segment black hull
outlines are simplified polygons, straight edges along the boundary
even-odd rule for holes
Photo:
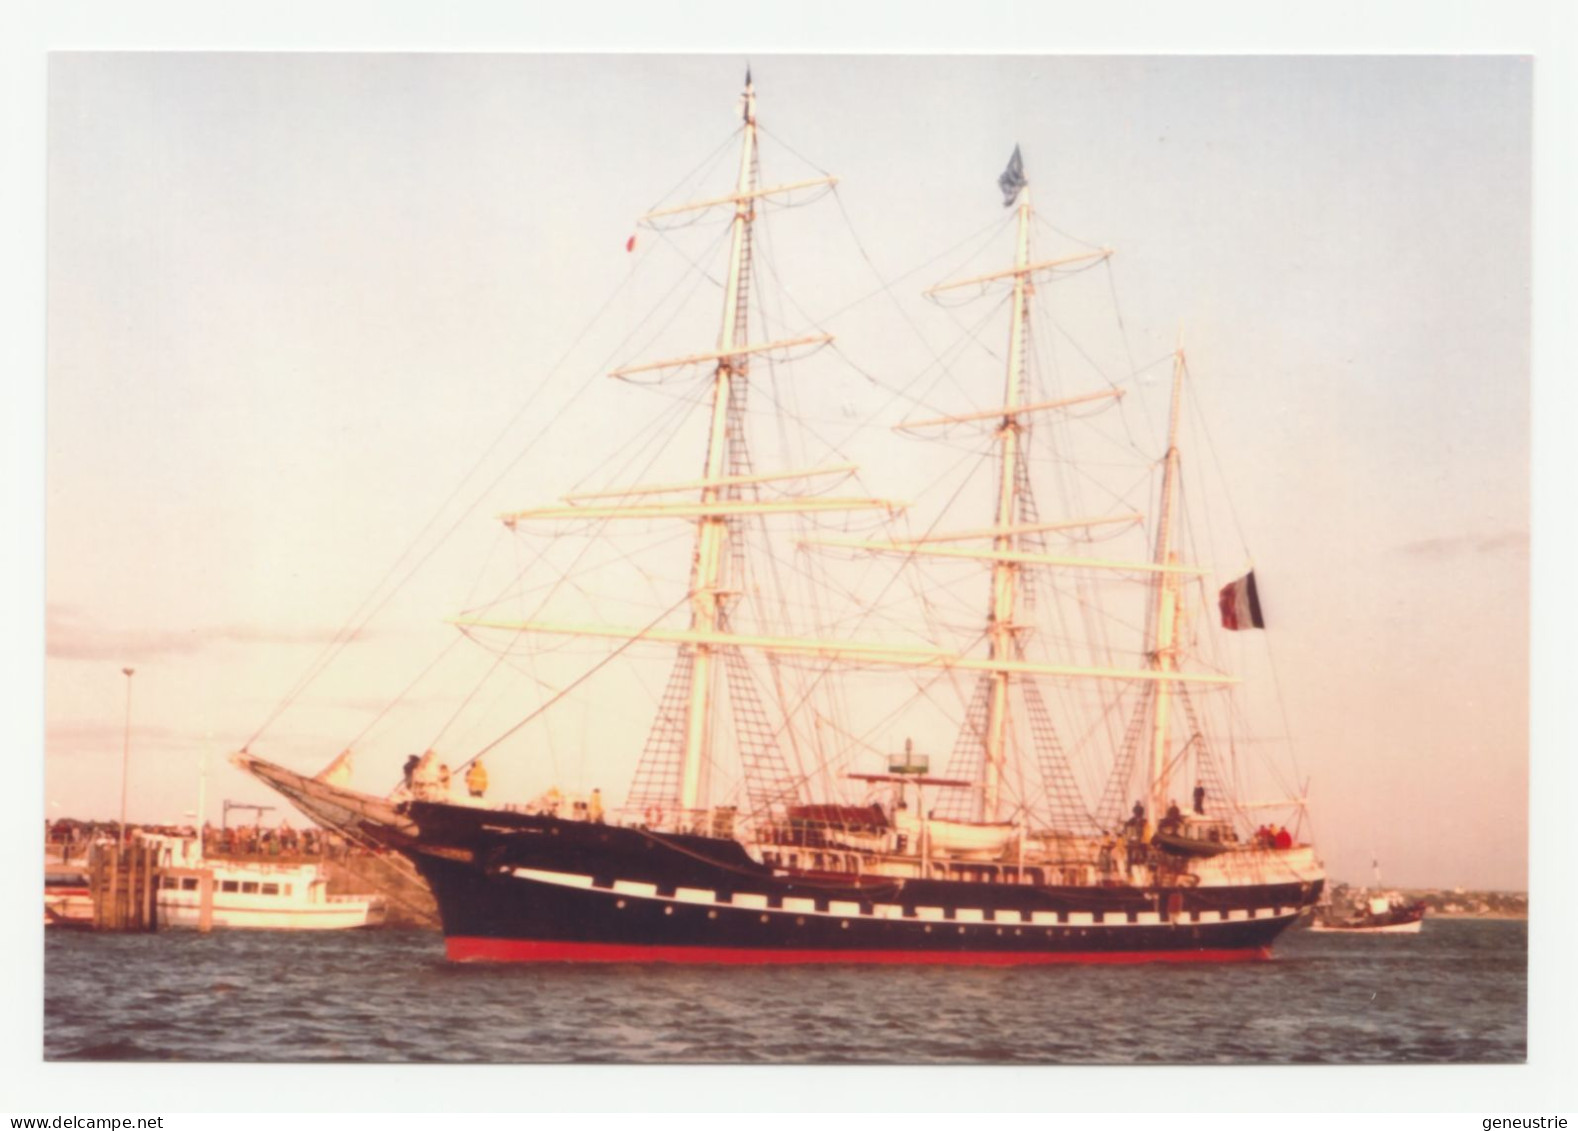
[[[693,963],[899,963],[1016,964],[1072,962],[1221,961],[1267,957],[1272,943],[1320,893],[1320,882],[1213,887],[1090,887],[786,874],[757,863],[734,841],[561,820],[414,804],[425,845],[405,849],[437,897],[450,958],[483,961],[651,961]]]

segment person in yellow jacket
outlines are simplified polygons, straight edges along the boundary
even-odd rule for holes
[[[470,796],[474,798],[482,798],[487,788],[488,782],[488,775],[481,761],[477,760],[473,762],[465,777],[465,783]]]

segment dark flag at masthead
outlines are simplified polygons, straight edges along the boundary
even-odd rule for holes
[[[1013,205],[1021,189],[1027,185],[1020,150],[1017,144],[1006,168],[999,178],[998,184],[1003,193],[1005,208]]]

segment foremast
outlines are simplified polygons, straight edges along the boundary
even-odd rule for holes
[[[731,247],[718,343],[719,357],[713,379],[711,418],[701,500],[704,506],[716,504],[730,487],[719,483],[724,475],[730,441],[729,424],[733,377],[747,375],[750,355],[733,353],[747,329],[748,310],[742,281],[748,268],[749,235],[754,216],[754,176],[757,135],[754,86],[747,70],[743,99],[743,135],[731,231]],[[690,666],[690,691],[682,760],[679,807],[688,813],[704,806],[714,727],[712,706],[716,679],[714,646],[700,641],[685,650]],[[705,635],[715,634],[723,624],[729,595],[720,585],[728,518],[721,513],[704,513],[699,517],[692,569],[690,631]]]

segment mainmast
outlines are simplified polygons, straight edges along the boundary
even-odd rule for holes
[[[1151,648],[1153,669],[1161,674],[1155,685],[1151,743],[1148,833],[1153,829],[1170,802],[1171,754],[1170,715],[1173,681],[1170,676],[1179,670],[1178,620],[1182,573],[1172,570],[1153,574],[1154,597]],[[1174,358],[1168,444],[1165,459],[1154,560],[1158,566],[1178,566],[1178,556],[1172,539],[1177,498],[1179,457],[1178,442],[1184,362],[1182,347],[1177,348]]]
[[[743,133],[731,238],[731,249],[713,385],[711,421],[701,501],[704,505],[717,503],[725,489],[717,483],[724,475],[730,439],[728,428],[732,378],[747,371],[749,356],[732,352],[745,335],[748,314],[742,280],[748,268],[749,235],[755,207],[754,186],[756,128],[754,87],[747,69],[743,100]],[[688,812],[701,807],[707,797],[707,779],[713,733],[713,700],[717,675],[712,644],[698,643],[689,648],[690,692],[682,766],[680,808]],[[691,588],[691,630],[711,635],[721,627],[728,595],[720,586],[728,519],[723,513],[705,513],[698,519]]]
[[[1024,339],[1028,302],[1033,290],[1028,270],[1031,205],[1028,184],[1019,190],[1017,242],[1011,324],[1002,420],[998,433],[999,459],[998,496],[992,544],[997,555],[992,568],[992,600],[988,630],[990,659],[1002,661],[1016,658],[1015,637],[1019,563],[1003,555],[1016,548],[1018,505],[1018,468],[1022,425],[1018,413],[1022,390]],[[984,747],[984,772],[980,820],[997,821],[1006,758],[1010,712],[1008,670],[992,671]]]

